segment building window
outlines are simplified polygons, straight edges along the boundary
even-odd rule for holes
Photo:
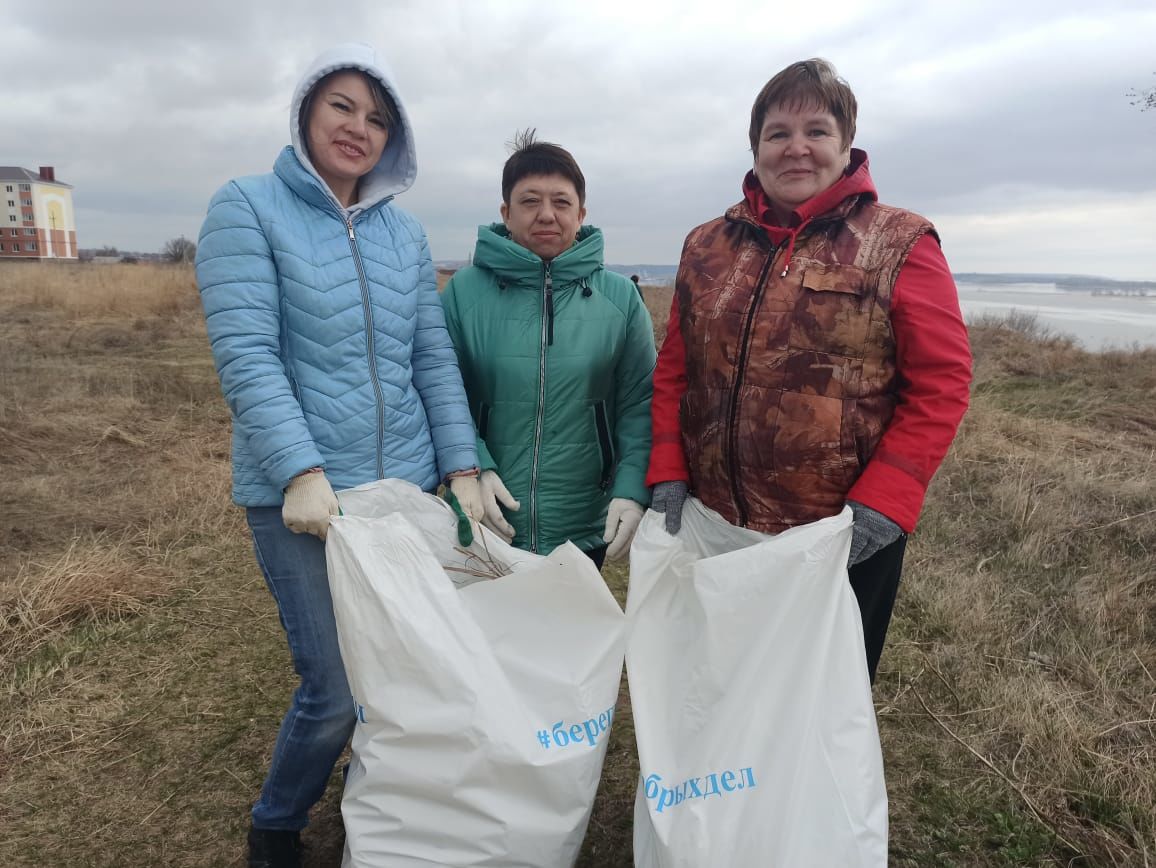
[[[36,242],[26,242],[25,247],[25,251],[36,251],[37,247]]]
[[[24,235],[35,236],[36,232],[35,228],[24,228]]]
[[[8,206],[11,207],[15,207],[15,201],[11,199],[7,201]]]
[[[32,199],[27,199],[21,198],[21,205],[24,207],[32,207]]]
[[[16,215],[12,214],[10,215],[9,216],[10,222],[16,222],[17,219]]]
[[[20,184],[19,186],[20,192],[30,192],[30,184]]]
[[[7,185],[6,186],[6,192],[10,193],[13,192],[13,188],[11,184]]]

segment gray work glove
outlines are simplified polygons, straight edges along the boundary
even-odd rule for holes
[[[854,514],[852,543],[848,561],[848,567],[855,565],[869,558],[885,547],[896,541],[903,533],[902,529],[893,521],[881,513],[855,501],[847,501]]]
[[[689,490],[687,482],[679,480],[658,482],[652,489],[650,506],[654,511],[665,514],[665,530],[672,535],[676,535],[681,527],[681,515]]]

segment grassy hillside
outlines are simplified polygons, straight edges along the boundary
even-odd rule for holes
[[[240,864],[244,829],[294,679],[277,616],[252,557],[240,512],[228,503],[228,419],[211,365],[190,270],[157,266],[56,267],[0,263],[0,777],[0,865],[193,866]],[[1090,355],[1026,320],[973,323],[976,376],[972,411],[930,494],[920,529],[912,539],[897,613],[875,691],[891,797],[893,866],[1149,865],[1156,855],[1156,351]],[[631,811],[637,771],[625,690],[581,865],[630,866]],[[336,784],[307,832],[309,865],[339,865],[342,835]],[[669,290],[654,289],[646,299],[660,330],[669,306]],[[608,567],[606,579],[623,600],[627,577]]]

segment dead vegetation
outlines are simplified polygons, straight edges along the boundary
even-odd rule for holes
[[[253,563],[241,513],[228,505],[228,421],[210,362],[190,270],[149,265],[57,268],[22,263],[0,267],[0,759],[0,863],[7,865],[238,865],[246,821],[293,678],[276,614]],[[1021,318],[972,324],[977,373],[972,411],[930,494],[921,527],[912,541],[897,613],[875,693],[887,765],[892,821],[891,863],[898,866],[1043,865],[1138,866],[1156,861],[1156,350],[1087,355],[1070,341]],[[636,767],[625,689],[581,865],[628,866]],[[338,865],[342,845],[337,786],[333,785],[307,834],[310,865]],[[647,288],[647,302],[661,334],[671,293]],[[607,579],[621,599],[627,576],[608,568]]]

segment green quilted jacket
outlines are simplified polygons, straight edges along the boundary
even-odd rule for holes
[[[603,269],[603,238],[599,229],[583,226],[573,247],[548,262],[510,239],[504,224],[480,227],[473,265],[456,272],[443,293],[445,317],[458,357],[477,433],[480,467],[496,470],[521,508],[506,515],[516,532],[515,546],[544,554],[568,539],[585,551],[602,545],[608,503],[612,497],[629,498],[647,506],[650,495],[644,481],[651,444],[650,410],[655,352],[651,319],[630,279]]]

